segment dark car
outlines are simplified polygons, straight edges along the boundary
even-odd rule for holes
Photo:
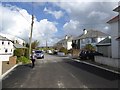
[[[44,58],[44,54],[43,51],[37,50],[36,49],[34,53],[35,53],[37,59],[40,59]]]
[[[80,56],[80,59],[88,60],[86,59],[94,60],[94,56],[102,56],[103,54],[96,51],[92,51],[82,50],[80,53],[79,58]]]

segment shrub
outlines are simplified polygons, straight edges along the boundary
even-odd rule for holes
[[[18,62],[21,62],[25,64],[30,63],[30,60],[24,56],[20,56],[22,57],[18,57],[17,61],[18,59]]]
[[[19,56],[24,56],[25,50],[26,49],[15,49],[14,52],[14,56],[21,57]]]
[[[89,44],[87,44],[84,48],[86,49],[84,50],[93,51],[95,50],[95,47],[93,45]]]
[[[59,51],[60,52],[64,52],[66,55],[68,52],[68,50],[66,48],[62,47],[61,47]]]
[[[29,58],[29,49],[27,48],[26,47],[24,56],[27,58]]]

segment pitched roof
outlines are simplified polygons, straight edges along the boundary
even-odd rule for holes
[[[61,43],[69,41],[72,41],[73,37],[71,36],[69,36],[68,39],[63,39],[57,42],[58,43],[56,44]]]
[[[100,31],[94,30],[88,30],[86,34],[82,34],[79,38],[80,39],[91,38],[95,38],[103,36],[109,36],[109,35],[104,33]]]
[[[111,38],[108,37],[98,43],[97,46],[110,45],[111,45]]]
[[[81,38],[80,37],[84,34],[82,34],[78,36],[73,38],[73,40],[77,40]]]
[[[116,39],[116,40],[120,40],[120,37],[119,37],[117,38]]]
[[[113,11],[119,12],[120,10],[120,6],[116,7]]]
[[[17,44],[17,43],[13,45],[15,48],[27,48],[21,45],[22,44]]]
[[[110,24],[111,23],[116,22],[120,20],[119,15],[114,17],[108,21],[106,22]]]
[[[4,37],[0,35],[0,40],[4,40],[7,41],[5,40],[10,41],[10,40],[5,37]]]

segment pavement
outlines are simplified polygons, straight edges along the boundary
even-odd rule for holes
[[[69,58],[71,59],[78,62],[87,64],[93,66],[97,68],[103,69],[110,72],[118,74],[120,74],[120,68],[113,67],[106,65],[95,62],[90,60],[85,60],[75,59]]]
[[[59,57],[51,55],[45,55],[45,59],[36,60],[36,64],[35,68],[31,68],[31,67],[29,64],[25,65],[20,65],[18,66],[11,72],[5,77],[3,78],[2,83],[3,90],[4,90],[7,88],[19,88],[17,89],[26,88],[32,88],[30,89],[37,88],[65,88],[66,90],[72,88],[78,88],[85,89],[89,90],[94,88],[95,89],[101,88],[103,89],[107,88],[107,89],[111,88],[113,90],[115,89],[118,90],[118,83],[120,79],[118,74],[104,70],[105,69],[96,68],[93,66],[83,63],[72,60],[67,57]]]

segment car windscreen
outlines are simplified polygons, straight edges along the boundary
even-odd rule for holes
[[[41,51],[35,51],[35,53],[44,53]]]

